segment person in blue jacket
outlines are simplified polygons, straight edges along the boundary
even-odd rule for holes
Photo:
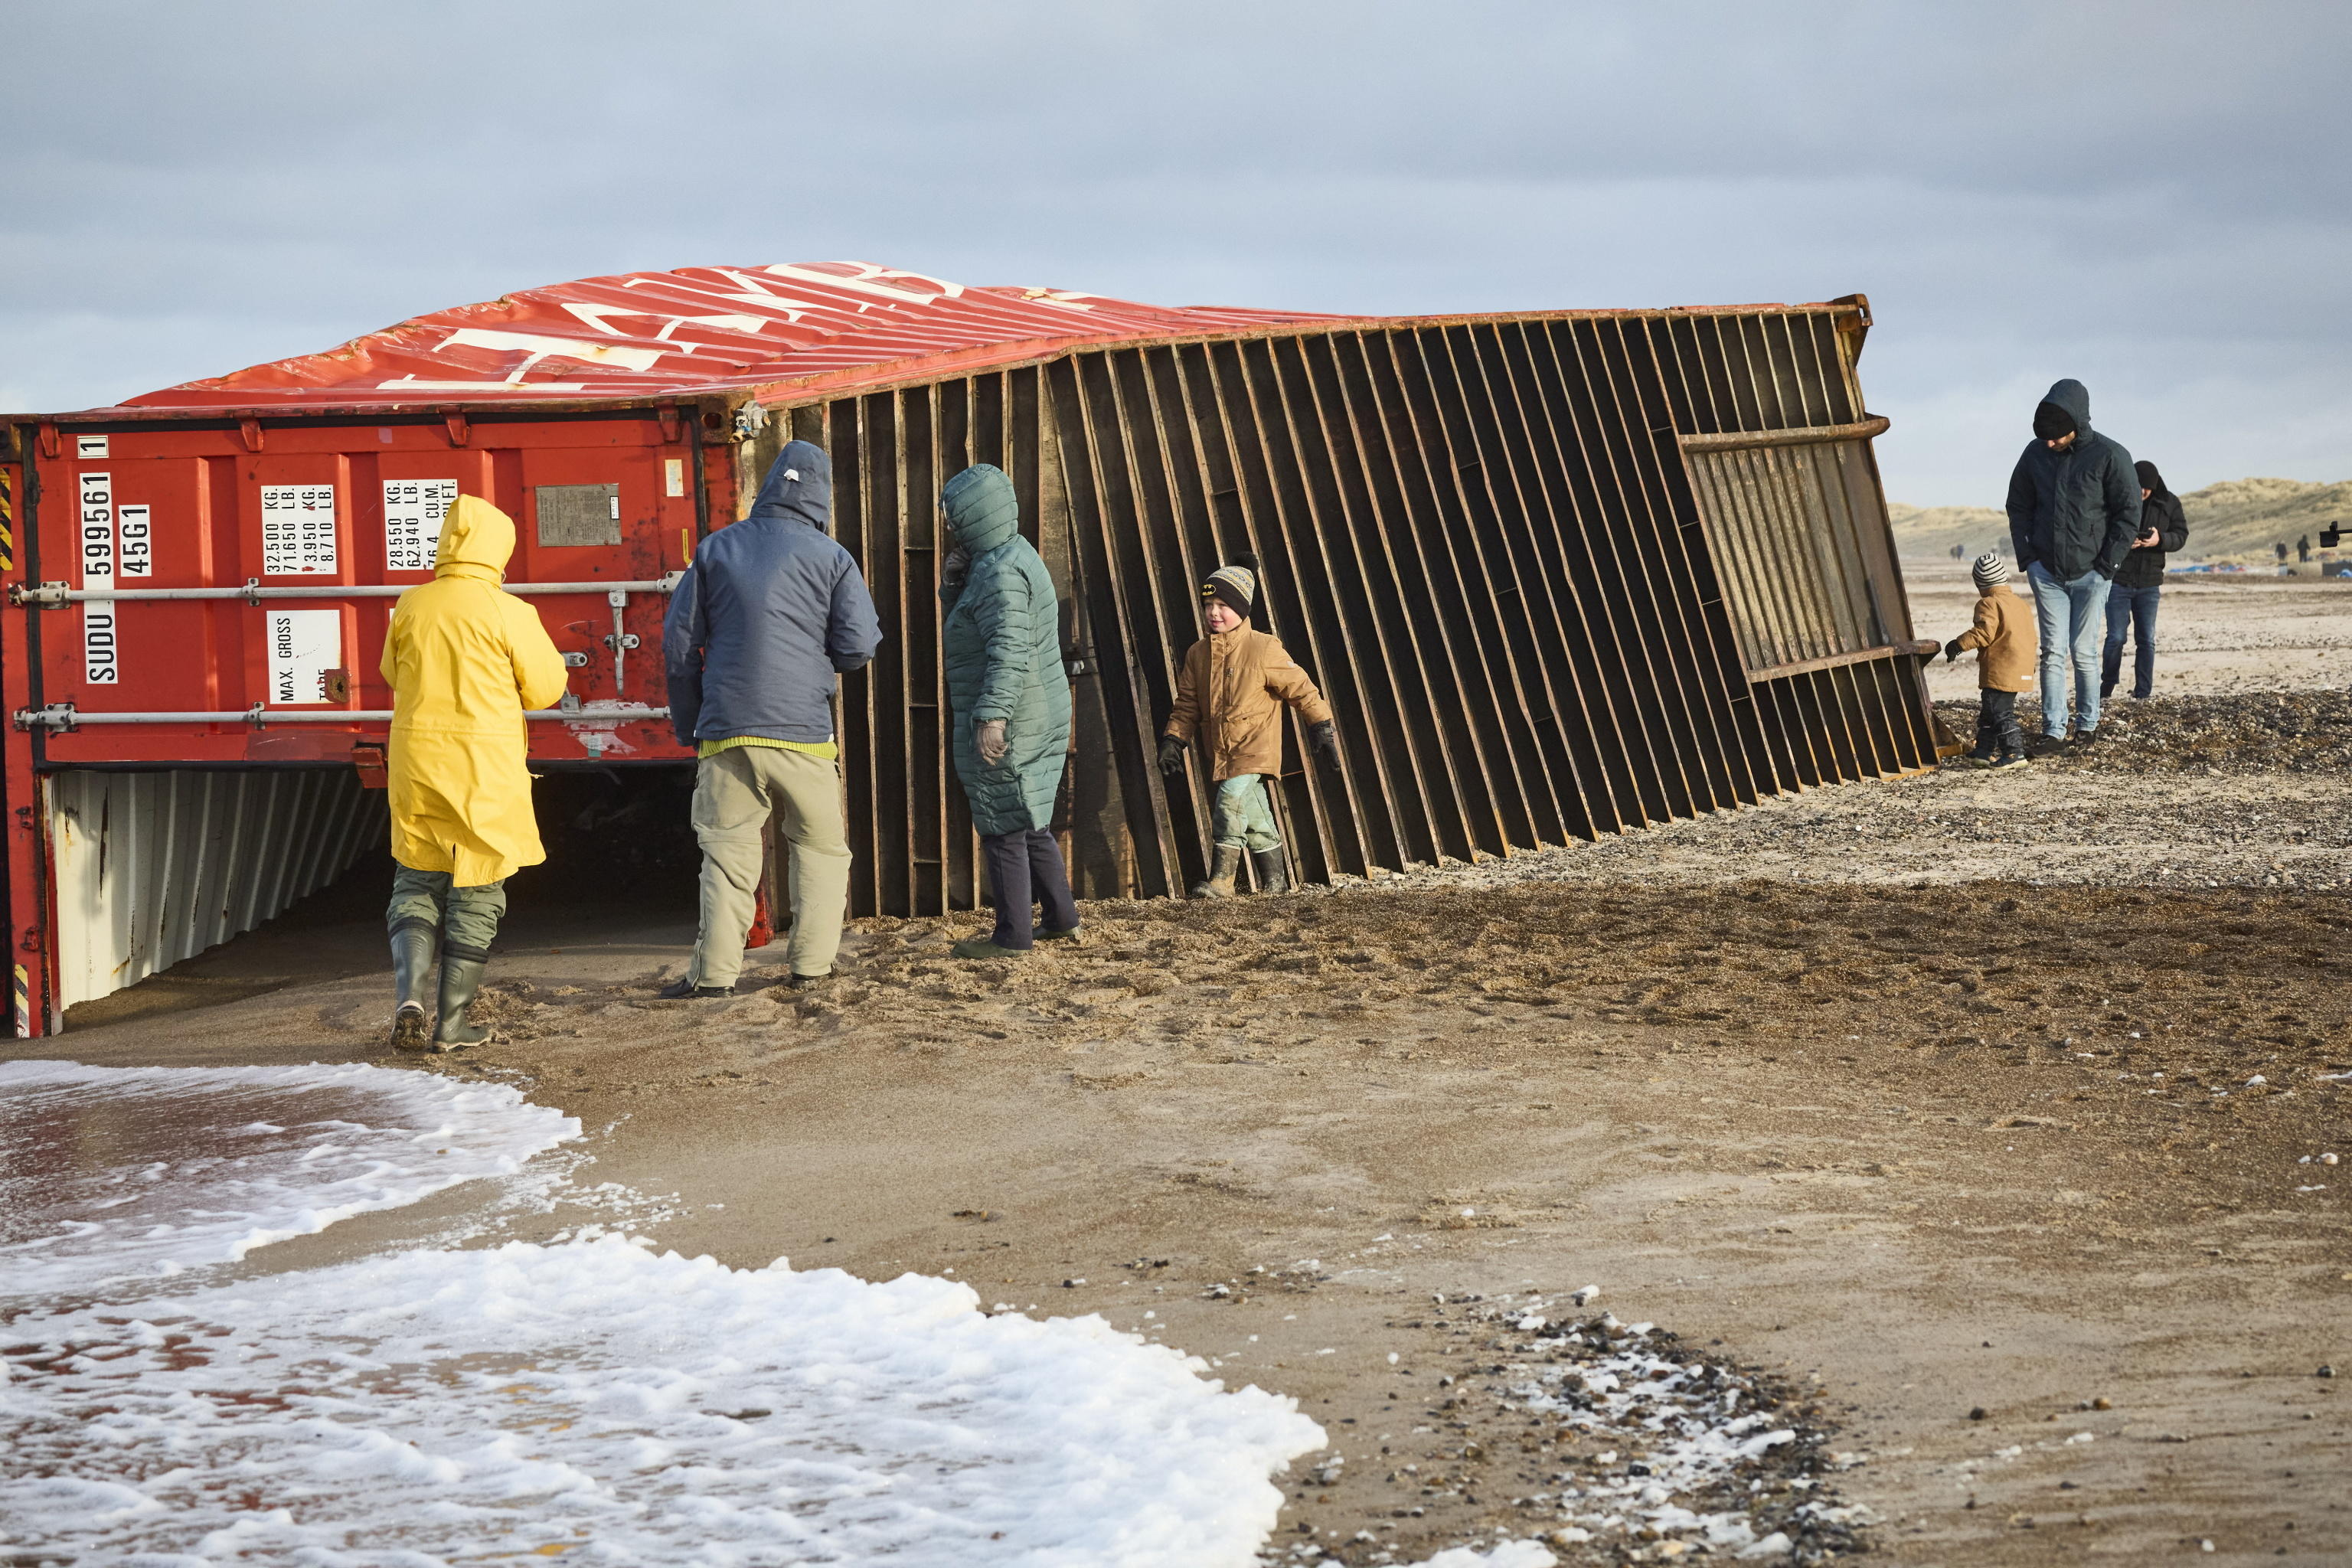
[[[665,622],[664,647],[671,722],[680,745],[695,747],[699,761],[691,816],[702,853],[698,943],[687,975],[660,993],[671,999],[730,995],[738,977],[763,864],[762,826],[774,816],[789,847],[793,918],[787,951],[790,986],[810,986],[830,974],[838,948],[852,858],[845,833],[833,705],[837,676],[866,665],[882,641],[876,612],[856,563],[829,534],[830,465],[823,449],[797,439],[782,447],[746,518],[705,538],[673,595]]]
[[[2092,429],[2087,392],[2081,382],[2063,378],[2053,384],[2033,415],[2033,436],[2013,469],[2006,504],[2016,561],[2027,572],[2039,621],[2041,722],[2045,744],[2053,749],[2069,743],[2067,670],[2074,674],[2073,744],[2095,742],[2101,715],[2102,635],[2110,586],[2141,530],[2141,487],[2131,455],[2118,442]]]

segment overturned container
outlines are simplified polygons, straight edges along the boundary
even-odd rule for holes
[[[835,463],[835,532],[865,570],[887,638],[875,662],[843,682],[839,723],[857,913],[937,914],[982,901],[981,861],[948,757],[938,602],[940,485],[972,461],[1003,468],[1064,598],[1065,656],[1078,717],[1056,825],[1081,897],[1173,896],[1202,869],[1207,780],[1164,781],[1151,762],[1206,573],[1244,550],[1261,559],[1269,623],[1333,700],[1342,747],[1337,769],[1308,770],[1297,735],[1275,798],[1305,879],[1498,855],[1932,763],[1937,748],[1890,535],[1854,366],[1870,319],[1861,296],[1814,305],[1396,319],[1150,307],[1054,289],[972,288],[862,264],[822,263],[589,279],[415,320],[332,350],[77,414],[11,420],[0,467],[10,609],[0,641],[6,700],[9,900],[19,1033],[255,925],[331,879],[383,829],[379,784],[391,698],[375,672],[393,597],[428,577],[441,514],[457,492],[484,495],[518,521],[509,587],[536,602],[573,672],[563,707],[530,716],[534,767],[682,767],[666,721],[658,634],[667,595],[702,534],[736,518],[783,440],[814,440]]]

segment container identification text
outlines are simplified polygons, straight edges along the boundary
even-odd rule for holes
[[[118,564],[119,575],[125,577],[146,577],[152,574],[151,510],[148,505],[125,503],[117,509],[120,561]]]
[[[115,517],[110,473],[84,471],[79,477],[79,553],[83,589],[112,589],[115,585],[116,547]],[[83,603],[86,684],[118,684],[120,677],[117,608],[112,601],[91,601]]]

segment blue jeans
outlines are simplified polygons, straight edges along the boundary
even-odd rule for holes
[[[1243,847],[1255,853],[1279,847],[1282,842],[1262,775],[1252,773],[1223,779],[1217,784],[1213,816],[1213,839],[1218,846]]]
[[[2111,584],[2093,568],[2073,581],[2060,582],[2038,561],[2029,567],[2028,574],[2036,608],[2040,640],[2039,667],[2043,733],[2059,740],[2067,735],[2067,672],[2070,662],[2074,675],[2074,728],[2082,733],[2096,730],[2100,717],[2100,613],[2106,602]]]
[[[2135,677],[2132,696],[2144,700],[2151,695],[2156,650],[2155,631],[2161,584],[2134,588],[2113,584],[2106,605],[2106,631],[2102,667],[2102,696],[2112,693],[2119,680],[2122,651],[2127,629],[2132,632],[2135,645]]]

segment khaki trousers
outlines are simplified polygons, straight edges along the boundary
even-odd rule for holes
[[[691,817],[703,855],[699,886],[699,928],[690,979],[698,986],[730,986],[740,976],[744,942],[753,918],[763,860],[761,832],[772,814],[778,820],[779,838],[788,846],[793,921],[786,953],[793,973],[818,976],[831,972],[838,947],[853,856],[845,842],[837,763],[813,755],[771,747],[743,746],[699,761]]]

